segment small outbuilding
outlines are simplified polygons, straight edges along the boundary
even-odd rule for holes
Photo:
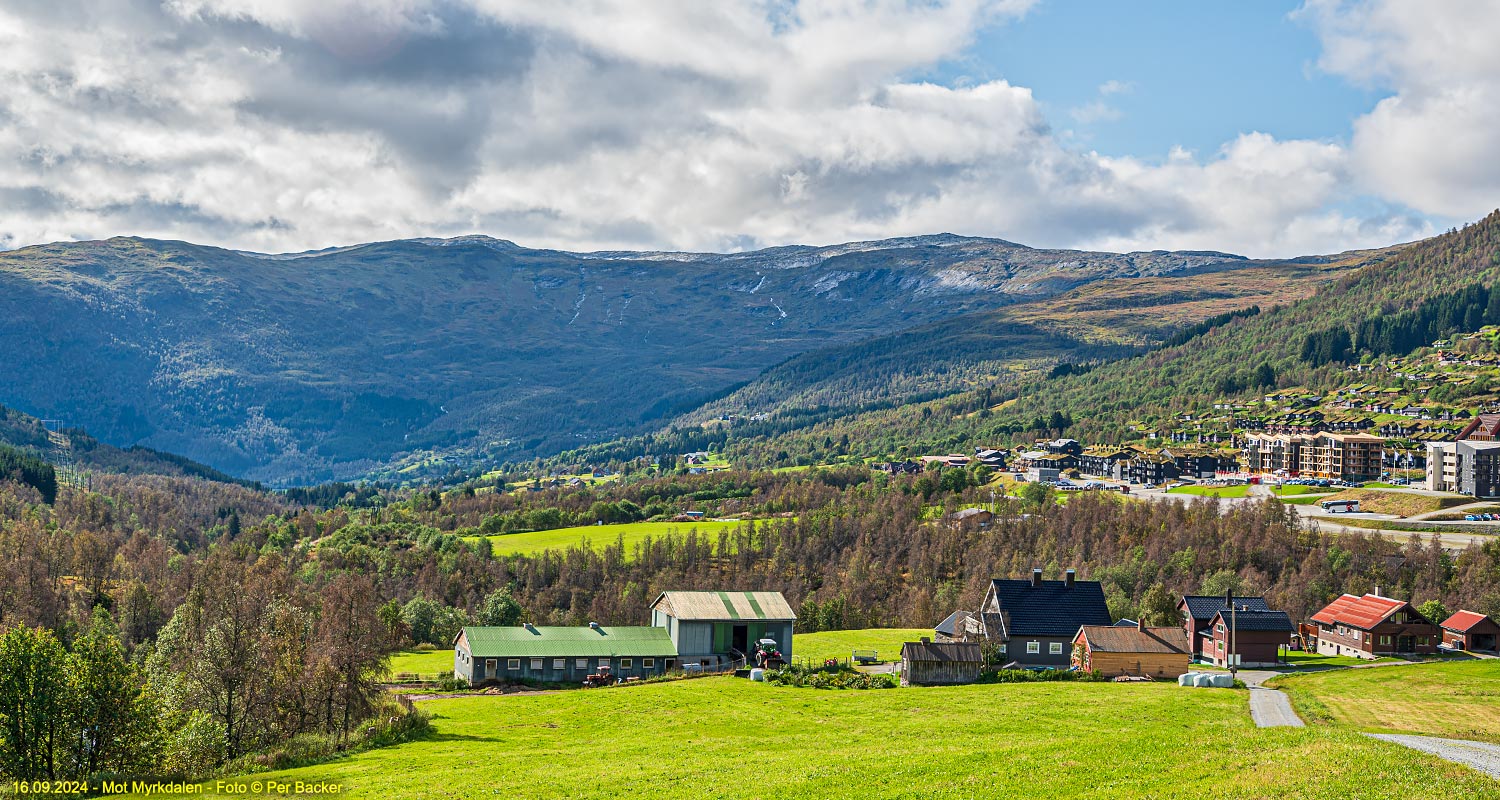
[[[1081,626],[1074,639],[1071,665],[1074,669],[1097,673],[1105,677],[1140,676],[1162,679],[1174,679],[1190,670],[1190,660],[1186,632],[1180,627],[1147,627],[1138,623],[1135,627],[1092,625]]]
[[[932,642],[928,637],[922,637],[920,642],[904,642],[901,653],[901,685],[948,685],[972,683],[978,680],[982,665],[981,647],[978,643],[958,642]]]
[[[1489,616],[1475,612],[1460,610],[1441,623],[1444,645],[1449,648],[1468,651],[1493,652],[1497,650],[1497,638],[1500,638],[1500,625]]]
[[[695,665],[703,669],[720,669],[747,663],[753,648],[759,641],[771,639],[788,662],[793,658],[793,631],[796,615],[780,592],[721,591],[668,591],[660,594],[650,605],[651,624],[667,631],[683,665]]]

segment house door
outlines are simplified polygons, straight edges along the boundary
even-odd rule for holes
[[[1407,653],[1414,652],[1415,648],[1415,644],[1414,637],[1410,636],[1398,636],[1396,652]]]
[[[748,653],[748,627],[745,625],[734,625],[732,631],[732,647],[741,653]]]

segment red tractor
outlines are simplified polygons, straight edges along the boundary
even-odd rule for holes
[[[597,668],[597,671],[586,676],[582,683],[584,688],[595,688],[607,686],[614,684],[616,680],[611,671],[611,667],[602,665]]]
[[[754,653],[754,666],[766,669],[779,669],[785,666],[785,661],[775,640],[767,638],[758,641],[755,646]]]

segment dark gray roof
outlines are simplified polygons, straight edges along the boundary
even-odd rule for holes
[[[923,642],[905,642],[902,649],[902,659],[914,661],[943,662],[965,662],[976,663],[982,660],[980,644],[952,642],[943,643]]]
[[[1233,622],[1236,629],[1242,631],[1292,632],[1297,630],[1288,614],[1283,611],[1253,610],[1240,610],[1233,615]],[[1228,625],[1231,616],[1227,610],[1221,610],[1215,616],[1222,616]]]
[[[1096,581],[1076,580],[1070,589],[1064,581],[1042,581],[1040,586],[1033,587],[1030,580],[995,579],[991,583],[999,600],[1001,613],[1008,614],[1006,630],[1008,636],[1072,636],[1084,625],[1111,625],[1113,620],[1108,610],[1101,584]]]
[[[1136,627],[1139,623],[1135,620],[1129,619],[1122,619],[1114,623],[1114,627]]]
[[[950,636],[955,635],[955,628],[958,618],[963,612],[959,611],[955,611],[934,627],[935,632]]]
[[[1201,596],[1187,595],[1182,599],[1186,604],[1189,615],[1194,619],[1207,622],[1220,610],[1227,608],[1224,596]],[[1236,606],[1249,608],[1255,610],[1267,611],[1271,610],[1263,597],[1257,596],[1236,596],[1232,598]]]

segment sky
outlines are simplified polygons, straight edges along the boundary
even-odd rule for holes
[[[1500,4],[1481,0],[1255,0],[1140,0],[572,0],[5,0],[0,5],[0,248],[132,234],[274,253],[406,237],[486,234],[539,248],[728,251],[947,232],[1001,238],[1035,246],[1115,250],[1214,249],[1263,258],[1328,253],[1418,239],[1485,216],[1500,202]]]

